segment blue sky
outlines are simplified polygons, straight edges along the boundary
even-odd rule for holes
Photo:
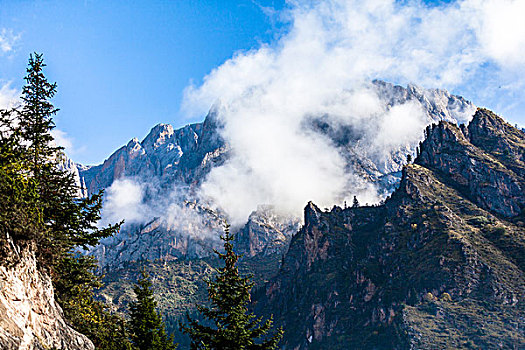
[[[21,88],[28,56],[33,51],[44,53],[47,64],[47,76],[58,83],[58,94],[54,101],[61,110],[56,118],[56,125],[73,144],[67,151],[74,160],[86,164],[99,163],[133,137],[143,138],[154,124],[164,122],[179,126],[201,120],[212,103],[223,94],[243,93],[247,91],[245,81],[229,88],[228,81],[236,81],[288,65],[280,65],[284,51],[299,47],[304,56],[297,55],[297,64],[316,67],[310,56],[331,57],[338,46],[351,61],[355,55],[347,43],[357,46],[354,36],[342,32],[358,33],[360,29],[351,26],[363,19],[381,22],[407,21],[407,30],[389,39],[393,46],[384,42],[362,47],[386,51],[373,58],[382,64],[388,63],[388,70],[374,68],[361,72],[360,77],[379,78],[402,84],[413,82],[428,87],[443,87],[502,114],[513,123],[524,124],[524,49],[522,27],[516,28],[511,16],[523,7],[523,1],[504,0],[508,7],[489,7],[494,1],[465,0],[460,2],[440,1],[421,4],[416,1],[400,1],[386,9],[377,6],[378,1],[362,2],[368,4],[347,6],[343,0],[331,0],[320,6],[314,1],[292,1],[287,5],[281,0],[139,1],[112,1],[0,0],[0,85],[15,89]],[[360,34],[363,42],[372,42],[379,36],[390,35],[388,28],[383,32],[373,30]],[[415,65],[412,56],[398,52],[399,47],[406,47],[406,52],[423,52],[426,61]],[[321,49],[308,47],[308,35],[324,35]],[[245,75],[242,70],[252,65],[259,70]],[[346,69],[364,62],[341,66]],[[498,27],[502,32],[484,30]],[[412,39],[411,27],[418,33]],[[298,37],[303,39],[302,45],[297,44]],[[442,42],[445,49],[436,49]],[[287,70],[276,75],[287,75]],[[308,28],[317,29],[308,34]],[[454,64],[443,65],[448,60]],[[435,18],[450,19],[431,21]],[[318,58],[319,62],[331,62]]]
[[[188,121],[179,109],[184,87],[191,81],[198,83],[210,71],[232,56],[234,52],[258,47],[261,42],[271,42],[280,31],[280,25],[258,5],[250,0],[172,1],[48,1],[0,0],[0,27],[12,31],[13,36],[18,36],[12,50],[0,56],[0,82],[10,81],[13,88],[21,88],[29,54],[34,51],[43,53],[48,66],[46,72],[49,79],[58,82],[58,93],[54,101],[61,110],[56,118],[56,125],[72,139],[74,147],[72,157],[82,163],[98,163],[134,136],[141,138],[158,122],[172,123],[176,126],[203,119],[204,115]],[[280,10],[284,5],[284,1],[264,1],[264,5]]]

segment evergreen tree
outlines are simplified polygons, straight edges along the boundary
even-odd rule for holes
[[[15,128],[14,111],[2,110],[0,114],[0,245],[3,260],[12,260],[10,252],[13,248],[11,242],[23,240],[25,241],[37,235],[43,227],[42,222],[42,214],[37,204],[38,198],[37,186],[36,182],[29,174],[25,150],[22,146],[20,131]]]
[[[101,238],[110,236],[120,228],[121,223],[99,229],[96,225],[99,220],[102,206],[102,192],[84,199],[77,198],[78,189],[71,172],[63,171],[60,165],[64,157],[61,147],[54,145],[51,130],[55,127],[52,118],[58,111],[49,100],[56,94],[56,83],[49,83],[43,73],[44,63],[42,54],[30,55],[22,96],[22,106],[9,110],[0,111],[0,231],[2,250],[7,256],[18,249],[5,249],[11,247],[28,247],[36,252],[40,267],[51,275],[57,300],[63,308],[66,318],[74,328],[89,337],[98,349],[130,349],[130,344],[125,334],[122,319],[106,311],[104,305],[94,299],[93,289],[100,286],[100,278],[94,274],[95,262],[79,254],[73,254],[76,249],[96,245]]]
[[[273,323],[272,319],[267,320],[261,325],[262,319],[249,312],[247,306],[250,300],[250,292],[254,284],[249,277],[240,277],[237,262],[240,256],[233,251],[233,236],[229,231],[229,226],[225,226],[225,233],[221,238],[224,242],[225,253],[215,252],[224,263],[224,267],[217,269],[215,279],[206,281],[208,286],[208,296],[212,307],[197,305],[198,310],[213,326],[203,324],[187,315],[188,325],[181,325],[181,330],[191,337],[191,349],[235,350],[268,349],[276,349],[279,342],[283,335],[283,330],[279,328],[273,336],[268,335]]]
[[[35,53],[29,57],[29,64],[27,70],[27,74],[24,79],[26,83],[22,91],[22,97],[23,105],[22,109],[18,111],[18,122],[20,123],[22,138],[29,142],[27,146],[31,167],[35,177],[41,176],[42,168],[52,164],[51,160],[56,156],[60,148],[52,145],[53,138],[50,132],[55,126],[52,118],[58,111],[49,100],[56,94],[57,83],[49,83],[43,73],[43,68],[46,66],[43,60],[43,55]]]
[[[174,350],[176,346],[173,341],[173,337],[168,337],[165,330],[165,325],[156,309],[157,305],[151,288],[152,284],[147,273],[142,270],[141,277],[134,288],[137,301],[130,303],[130,314],[129,329],[132,343],[141,350]]]
[[[56,94],[57,83],[49,83],[43,73],[45,65],[42,54],[30,55],[29,62],[25,79],[26,83],[22,91],[23,108],[15,110],[15,118],[18,124],[14,129],[20,136],[24,157],[28,166],[29,176],[37,183],[38,201],[37,205],[42,214],[42,219],[45,227],[36,238],[39,249],[39,256],[50,270],[53,275],[61,258],[69,253],[72,248],[79,246],[85,248],[90,245],[96,245],[101,238],[107,237],[118,231],[120,224],[112,225],[102,229],[98,229],[96,224],[100,218],[100,211],[102,207],[102,192],[85,199],[77,198],[78,188],[71,173],[62,170],[60,165],[64,158],[61,147],[54,145],[51,131],[55,126],[52,118],[58,111],[49,100]]]

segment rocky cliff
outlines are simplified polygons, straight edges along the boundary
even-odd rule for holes
[[[231,150],[221,134],[223,125],[218,110],[212,109],[202,123],[191,124],[179,129],[174,129],[172,125],[162,124],[155,126],[143,140],[133,139],[125,146],[116,151],[100,165],[94,166],[77,165],[81,184],[83,180],[89,194],[108,187],[117,179],[125,177],[137,177],[146,179],[159,178],[159,183],[180,182],[189,185],[199,185],[205,178],[211,168],[223,164]],[[415,103],[423,112],[428,123],[444,120],[451,122],[463,122],[469,119],[475,109],[472,103],[459,96],[452,95],[445,90],[435,89],[423,89],[414,85],[404,87],[376,80],[372,83],[371,88],[377,95],[385,109],[411,102]],[[405,162],[407,150],[413,153],[416,145],[406,145],[399,150],[395,150],[388,160],[376,161],[370,155],[359,153],[360,149],[354,145],[362,136],[357,130],[353,130],[351,126],[342,124],[335,125],[327,122],[325,117],[312,117],[312,125],[305,126],[323,134],[333,140],[347,156],[350,167],[361,175],[380,177],[391,172],[398,172]]]
[[[170,124],[160,124],[154,127],[142,142],[135,138],[129,141],[127,145],[114,152],[102,165],[87,167],[78,166],[80,174],[89,194],[93,194],[99,190],[109,187],[117,179],[127,177],[156,178],[163,179],[163,182],[173,179],[177,171],[177,166],[183,155],[196,150],[198,145],[198,141],[202,131],[202,123],[188,125],[176,131]]]
[[[102,240],[100,244],[89,252],[96,256],[100,266],[107,270],[122,268],[127,263],[137,261],[157,261],[164,262],[180,259],[192,259],[205,257],[213,254],[213,249],[220,246],[219,237],[224,228],[225,218],[221,214],[211,210],[195,202],[187,201],[181,206],[173,210],[173,216],[153,218],[150,222],[143,224],[133,224],[122,230],[114,236]]]
[[[0,349],[11,349],[43,349],[86,350],[94,349],[92,342],[87,338],[70,327],[64,319],[62,311],[55,299],[53,286],[50,277],[38,270],[35,257],[31,250],[26,249],[16,253],[17,262],[0,267],[0,320]]]
[[[467,128],[461,128],[446,124],[435,125],[427,129],[428,136],[421,146],[422,150],[418,158],[418,163],[441,173],[450,175],[457,187],[467,196],[484,208],[505,216],[510,217],[518,215],[525,204],[525,178],[523,133],[489,111],[480,108]]]
[[[322,211],[311,203],[305,208],[303,228],[293,237],[279,273],[254,295],[254,309],[260,314],[274,314],[276,322],[286,330],[283,348],[288,349],[425,349],[496,348],[519,349],[525,347],[524,317],[525,311],[525,233],[523,207],[524,190],[520,164],[515,162],[523,156],[525,135],[486,110],[478,110],[467,128],[444,122],[429,128],[415,163],[404,167],[400,186],[383,205]]]
[[[272,207],[267,205],[261,205],[257,210],[251,213],[246,224],[238,232],[236,236],[235,244],[237,252],[244,254],[249,257],[253,257],[260,254],[264,256],[270,256],[275,254],[280,255],[286,252],[292,235],[300,229],[301,221],[293,216],[287,216],[276,214]]]

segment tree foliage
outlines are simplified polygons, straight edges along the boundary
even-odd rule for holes
[[[233,251],[233,236],[229,231],[229,226],[225,226],[225,233],[221,238],[224,242],[225,253],[215,252],[224,263],[224,267],[216,269],[216,278],[206,281],[208,288],[208,296],[211,306],[197,305],[198,310],[208,322],[203,324],[187,315],[187,325],[181,325],[181,330],[191,337],[191,349],[217,349],[227,350],[276,349],[283,335],[283,331],[280,327],[273,336],[268,335],[273,323],[271,318],[264,322],[248,311],[248,304],[250,300],[250,292],[254,284],[251,280],[251,276],[241,277],[238,270],[237,263],[240,256]]]
[[[45,65],[42,55],[36,53],[30,56],[22,94],[22,105],[9,110],[0,110],[0,243],[7,262],[22,247],[33,249],[38,257],[39,267],[51,275],[58,301],[63,308],[66,317],[75,328],[89,337],[98,349],[129,349],[131,345],[126,337],[123,320],[107,311],[103,304],[94,299],[93,289],[101,285],[99,279],[94,273],[95,263],[93,259],[74,253],[75,250],[97,244],[100,239],[114,234],[120,227],[121,223],[99,229],[96,225],[99,219],[102,206],[102,192],[86,198],[78,198],[79,191],[72,174],[61,166],[64,159],[62,148],[54,144],[51,132],[55,125],[52,118],[58,111],[49,100],[56,94],[57,84],[48,82],[43,72]]]
[[[16,239],[34,237],[42,228],[42,212],[37,203],[38,199],[37,182],[30,176],[24,151],[20,146],[21,138],[19,130],[12,130],[13,120],[13,111],[0,111],[0,241],[3,253],[2,257],[6,260],[10,257],[7,251],[12,248],[9,243]]]
[[[141,276],[134,289],[137,300],[129,305],[130,313],[129,330],[132,342],[139,350],[173,350],[176,348],[172,337],[168,337],[165,330],[165,325],[156,309],[157,305],[153,295],[152,284],[147,273],[143,270]]]

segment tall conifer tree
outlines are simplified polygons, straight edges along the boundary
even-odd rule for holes
[[[257,318],[254,314],[249,312],[247,306],[250,300],[250,292],[254,284],[249,277],[240,277],[237,265],[240,256],[234,252],[232,242],[234,238],[229,231],[229,226],[225,226],[225,233],[221,238],[224,242],[225,253],[215,252],[224,263],[224,267],[217,269],[217,274],[214,280],[207,281],[208,289],[208,296],[211,303],[210,307],[197,305],[198,311],[214,326],[209,326],[187,316],[188,324],[180,326],[183,331],[191,337],[191,349],[236,350],[276,349],[283,335],[283,331],[280,327],[273,336],[268,335],[273,323],[271,318],[261,324],[263,318]]]
[[[105,310],[105,305],[94,299],[93,289],[100,286],[100,278],[94,274],[95,261],[74,252],[76,248],[96,245],[101,238],[110,236],[119,229],[120,224],[110,225],[101,229],[97,227],[102,205],[102,192],[86,198],[78,198],[78,188],[71,173],[63,170],[61,163],[64,158],[61,147],[54,145],[51,131],[54,127],[53,117],[57,111],[50,100],[56,94],[56,84],[48,82],[43,72],[45,66],[42,54],[30,55],[26,78],[26,83],[22,91],[22,106],[13,109],[0,111],[0,215],[1,233],[11,241],[13,246],[24,246],[34,250],[39,260],[39,267],[50,273],[55,289],[55,294],[68,320],[75,329],[88,336],[98,349],[130,349],[131,345],[125,332],[123,320]]]
[[[22,97],[23,105],[18,114],[18,120],[20,124],[23,139],[29,142],[28,148],[31,166],[35,176],[38,177],[43,166],[49,163],[57,154],[60,149],[59,147],[52,145],[53,138],[50,132],[55,126],[52,118],[58,111],[49,100],[56,94],[57,83],[49,83],[43,73],[43,69],[46,65],[43,60],[43,55],[37,53],[30,55],[25,84],[22,91]]]
[[[172,350],[176,349],[172,337],[168,337],[165,331],[165,325],[156,309],[157,305],[153,295],[152,284],[147,273],[142,271],[141,276],[134,289],[136,295],[137,301],[130,303],[130,314],[129,329],[132,342],[140,350]]]

